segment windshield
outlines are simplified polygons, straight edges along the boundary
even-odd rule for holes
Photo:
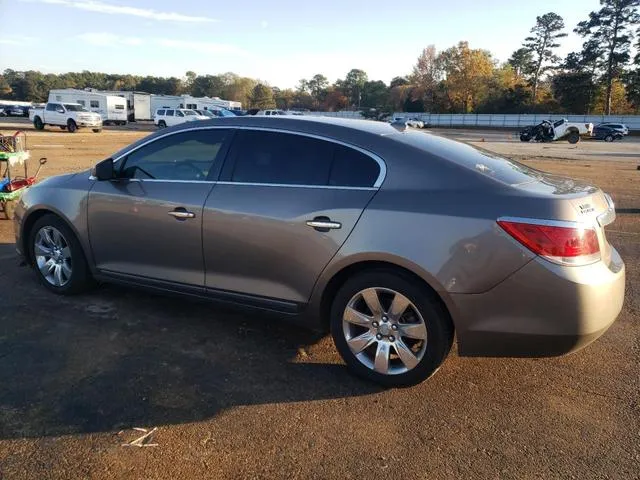
[[[196,115],[196,112],[192,110],[184,110],[183,112],[185,116],[191,116]]]
[[[64,108],[65,107],[67,111],[84,112],[88,112],[88,110],[84,107],[78,104],[64,104]]]
[[[220,109],[219,112],[221,117],[234,117],[237,115],[234,115],[231,111],[224,109]]]

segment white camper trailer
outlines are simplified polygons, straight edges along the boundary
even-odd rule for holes
[[[232,101],[225,100],[215,97],[195,97],[188,95],[173,96],[171,95],[151,95],[151,111],[154,112],[158,109],[167,108],[180,108],[196,110],[215,110],[220,108],[224,108],[230,110],[237,110],[241,109],[241,103]]]
[[[58,102],[77,103],[83,106],[89,111],[101,114],[103,124],[125,125],[127,122],[127,102],[123,97],[112,95],[108,95],[100,92],[74,89],[58,89],[49,91],[49,102]]]
[[[152,118],[151,99],[151,95],[145,92],[127,91],[100,91],[99,93],[110,95],[119,96],[125,98],[127,102],[127,115],[128,121],[151,120]]]

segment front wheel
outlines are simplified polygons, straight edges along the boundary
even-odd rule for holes
[[[29,251],[39,280],[46,288],[55,293],[64,295],[78,293],[94,285],[81,245],[73,232],[61,218],[51,214],[47,214],[35,221],[29,236]]]
[[[70,119],[69,119],[67,123],[67,128],[70,133],[75,133],[77,129],[77,126],[74,120]]]
[[[162,129],[162,128],[166,128],[166,126],[167,126],[165,121],[163,120],[161,120],[160,122],[159,120],[158,127]]]
[[[610,135],[605,136],[604,140],[606,141],[604,142],[613,142],[614,140],[614,139],[613,135],[609,134]]]
[[[347,281],[338,291],[332,305],[330,322],[332,335],[338,351],[351,371],[358,375],[388,387],[398,387],[414,385],[428,378],[440,367],[450,350],[453,338],[453,328],[449,316],[433,292],[401,273],[385,270],[373,270],[358,275]]]
[[[520,134],[520,138],[519,136],[521,142],[528,142],[532,139],[531,138],[529,134],[522,133],[524,134]]]

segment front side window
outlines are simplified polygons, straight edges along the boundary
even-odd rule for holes
[[[298,135],[277,132],[255,131],[242,131],[235,145],[233,157],[236,162],[230,179],[235,182],[298,185],[327,185],[334,153],[334,144],[325,141]]]
[[[56,111],[57,109],[60,105],[58,104],[52,103],[48,103],[46,107],[46,111]]]
[[[168,116],[174,116],[174,110],[167,110],[165,115]]]
[[[561,126],[564,122],[564,120],[561,120],[557,121],[553,124],[555,128],[556,127]]]
[[[178,110],[176,112],[176,116],[179,117],[184,117],[185,115],[182,111]]]
[[[228,130],[216,129],[183,132],[161,138],[127,155],[120,170],[120,177],[125,178],[193,181],[206,181],[228,133]]]

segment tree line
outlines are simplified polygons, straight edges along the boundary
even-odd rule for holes
[[[35,71],[18,72],[8,69],[0,76],[0,98],[26,100],[38,102],[46,101],[50,88],[94,88],[102,90],[132,90],[171,95],[187,93],[196,96],[218,97],[241,102],[245,108],[267,108],[325,110],[360,109],[371,115],[394,111],[445,113],[535,113],[622,114],[640,113],[640,0],[601,0],[601,9],[592,12],[572,30],[584,39],[581,49],[561,59],[556,53],[567,33],[563,18],[552,11],[538,16],[528,36],[506,62],[500,63],[486,50],[473,48],[465,41],[439,52],[432,46],[425,47],[409,75],[393,77],[389,85],[379,80],[370,80],[366,72],[360,69],[351,69],[344,78],[332,83],[321,73],[300,81],[295,89],[281,89],[259,80],[230,73],[215,75],[199,75],[192,71],[187,72],[184,78],[108,74],[84,71],[79,73],[45,74]]]

